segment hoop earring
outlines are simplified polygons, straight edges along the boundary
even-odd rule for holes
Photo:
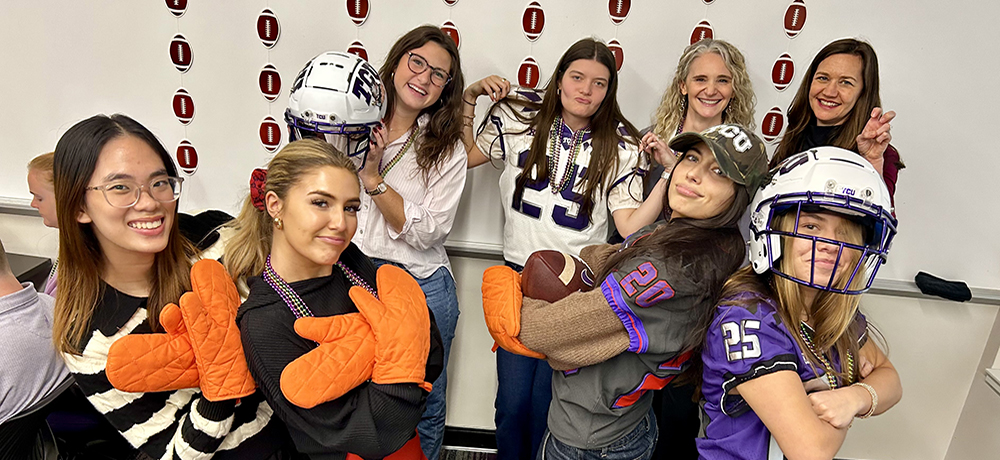
[[[278,217],[274,217],[273,220],[274,226],[279,230],[283,230],[283,221]]]

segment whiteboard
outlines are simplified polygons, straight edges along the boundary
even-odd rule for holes
[[[883,104],[899,113],[891,132],[907,166],[900,174],[896,201],[901,230],[880,279],[911,279],[918,269],[969,282],[971,286],[1000,288],[1000,238],[995,238],[1000,208],[993,203],[992,185],[1000,164],[988,126],[1000,102],[995,86],[1000,69],[995,57],[1000,31],[994,24],[1000,5],[993,2],[806,0],[807,20],[796,38],[787,37],[782,21],[790,0],[632,1],[628,17],[618,26],[609,18],[609,3],[602,0],[538,0],[546,16],[543,31],[534,43],[527,40],[520,24],[527,2],[459,0],[451,7],[443,0],[369,0],[369,17],[357,27],[346,12],[352,1],[278,0],[251,2],[190,1],[184,16],[175,18],[163,2],[53,0],[45,2],[2,2],[0,35],[4,110],[0,111],[0,197],[28,202],[24,165],[35,155],[52,150],[59,136],[77,121],[97,113],[121,112],[133,116],[157,134],[171,153],[183,138],[195,145],[201,162],[185,184],[182,209],[216,208],[236,212],[252,168],[265,164],[270,155],[259,142],[258,129],[266,114],[281,122],[290,82],[306,60],[325,50],[345,50],[354,40],[362,41],[376,67],[399,35],[420,24],[452,22],[459,28],[467,83],[495,72],[514,80],[519,63],[530,54],[540,63],[543,84],[563,50],[583,36],[620,41],[625,55],[618,98],[626,116],[639,127],[646,125],[697,22],[708,19],[716,37],[728,40],[744,50],[758,98],[757,123],[771,107],[787,108],[802,74],[783,92],[771,85],[771,67],[780,54],[788,52],[801,73],[824,43],[848,35],[868,39],[880,54]],[[486,165],[471,173],[451,241],[496,248],[502,239],[502,210],[497,188],[498,172]],[[168,56],[168,42],[179,32],[191,43],[195,61],[186,73],[177,72]],[[281,34],[273,49],[264,48],[255,30],[257,16],[267,7],[279,18]],[[277,68],[285,85],[275,102],[265,100],[257,85],[260,69],[269,62]],[[188,126],[180,124],[171,109],[171,98],[179,86],[187,89],[195,101],[195,116]],[[480,102],[480,116],[488,104]]]

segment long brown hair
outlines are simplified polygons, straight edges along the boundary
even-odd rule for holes
[[[234,230],[233,235],[226,241],[224,264],[230,275],[245,294],[245,281],[247,277],[259,275],[264,271],[266,258],[270,254],[273,235],[273,221],[268,212],[255,207],[249,194],[245,199],[238,217],[226,225]],[[351,160],[328,143],[317,139],[303,139],[288,144],[273,157],[268,166],[264,189],[264,193],[272,191],[281,199],[285,199],[289,189],[293,187],[306,175],[324,166],[331,166],[349,171],[357,181],[357,169]]]
[[[583,178],[586,183],[583,194],[573,201],[581,204],[580,213],[591,214],[597,193],[607,193],[619,165],[618,143],[638,144],[639,132],[622,114],[617,101],[618,76],[614,56],[605,44],[592,38],[585,38],[574,43],[561,57],[552,76],[546,86],[541,104],[518,100],[510,96],[494,104],[490,111],[497,110],[500,103],[511,106],[511,113],[527,126],[526,130],[513,134],[534,133],[529,153],[521,173],[517,178],[514,193],[515,198],[521,196],[527,183],[545,179],[549,176],[547,156],[550,128],[556,116],[561,116],[563,110],[558,90],[560,81],[572,62],[582,59],[594,60],[605,66],[609,72],[608,90],[603,101],[590,120],[591,140],[593,147],[589,164]],[[529,118],[524,116],[522,107],[535,114]],[[619,132],[619,125],[624,126],[627,136]],[[488,120],[487,116],[479,127],[481,132]]]
[[[105,262],[100,244],[90,224],[79,223],[76,218],[84,207],[87,189],[104,146],[112,140],[127,136],[132,136],[146,143],[160,158],[169,176],[176,176],[176,169],[169,154],[155,136],[145,127],[126,115],[116,114],[111,116],[97,115],[77,123],[66,132],[57,143],[54,156],[55,191],[60,238],[58,275],[60,287],[57,291],[53,330],[53,339],[56,349],[65,353],[79,354],[81,343],[103,294],[104,285],[101,280]],[[196,250],[180,233],[175,206],[173,224],[170,229],[166,249],[156,254],[150,279],[150,294],[147,302],[148,322],[153,330],[159,330],[159,312],[165,304],[178,301],[182,293],[190,289],[189,272]],[[93,199],[105,199],[96,194]]]
[[[862,60],[862,86],[861,93],[846,121],[837,128],[837,133],[831,141],[830,145],[858,152],[856,137],[862,132],[870,117],[872,110],[876,107],[881,107],[878,60],[874,49],[868,42],[852,38],[846,38],[832,42],[824,47],[813,59],[788,110],[789,125],[770,162],[772,168],[788,157],[804,150],[806,130],[816,123],[816,117],[810,106],[809,96],[811,85],[820,64],[829,57],[838,54],[845,54],[857,56]],[[895,164],[899,170],[906,166],[900,161]]]
[[[702,366],[700,355],[716,303],[726,279],[740,267],[745,257],[745,244],[738,228],[739,223],[749,204],[750,196],[746,188],[733,182],[734,196],[729,206],[717,215],[706,219],[681,218],[668,220],[650,234],[640,239],[630,246],[609,257],[599,271],[598,280],[603,280],[622,262],[634,258],[680,259],[682,266],[688,267],[688,277],[671,281],[675,290],[701,293],[695,304],[704,308],[695,312],[696,322],[685,337],[682,351],[692,351],[691,365],[677,378],[677,383],[700,383]],[[668,190],[676,175],[672,173]]]
[[[738,124],[751,130],[755,129],[754,112],[756,99],[743,54],[733,45],[723,40],[704,39],[686,47],[678,62],[672,82],[664,93],[654,116],[654,132],[663,139],[670,139],[678,128],[688,106],[680,87],[689,75],[691,66],[694,60],[707,53],[714,53],[722,57],[727,69],[732,73],[734,93],[723,113],[723,123]]]
[[[432,105],[422,110],[421,114],[431,114],[425,129],[420,132],[417,152],[417,164],[425,174],[433,167],[439,165],[453,154],[456,143],[461,140],[462,130],[462,93],[465,87],[458,48],[453,40],[438,27],[429,25],[415,28],[398,39],[391,48],[379,72],[386,92],[386,114],[390,120],[394,113],[396,93],[394,82],[394,71],[403,60],[408,58],[406,53],[420,47],[429,42],[436,43],[445,49],[451,57],[450,80],[443,89],[439,99]]]

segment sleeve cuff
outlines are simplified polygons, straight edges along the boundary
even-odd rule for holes
[[[618,283],[613,274],[609,274],[607,278],[601,283],[601,289],[604,296],[610,306],[624,326],[629,336],[629,346],[627,351],[635,353],[645,353],[648,349],[648,336],[644,325],[641,319],[632,311],[618,287]]]

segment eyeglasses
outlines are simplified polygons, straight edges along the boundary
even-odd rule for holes
[[[413,52],[408,52],[408,60],[407,62],[409,70],[417,74],[421,74],[429,69],[431,70],[431,83],[439,87],[443,87],[451,80],[451,76],[444,70],[440,68],[430,66],[425,58]]]
[[[146,184],[141,185],[133,181],[125,180],[114,181],[100,185],[89,187],[85,190],[100,190],[109,204],[114,207],[121,208],[129,208],[135,205],[139,200],[144,187],[154,200],[163,203],[175,202],[181,194],[183,178],[164,176],[153,179]]]

